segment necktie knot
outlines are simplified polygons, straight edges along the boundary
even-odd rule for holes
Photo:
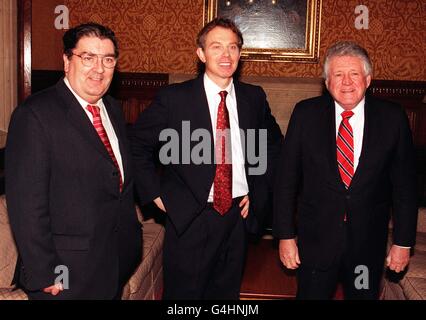
[[[92,117],[96,117],[99,116],[100,112],[100,108],[98,106],[94,105],[88,105],[87,108],[89,112],[94,116]]]
[[[221,102],[224,102],[226,99],[226,95],[227,97],[228,92],[224,90],[225,91],[220,91],[219,94],[221,98]]]
[[[351,111],[345,111],[341,113],[342,119],[344,120],[348,120],[355,114]]]

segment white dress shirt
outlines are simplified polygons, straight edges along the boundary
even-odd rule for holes
[[[93,116],[89,110],[87,109],[87,105],[97,105],[100,109],[100,113],[101,119],[112,148],[113,152],[118,164],[121,174],[124,183],[124,173],[121,154],[120,151],[118,139],[116,135],[102,99],[93,104],[89,103],[83,99],[72,89],[70,84],[67,78],[65,76],[64,81],[67,86],[74,95],[92,123],[93,125]]]
[[[248,195],[248,186],[245,171],[245,163],[242,146],[238,116],[235,88],[232,80],[226,89],[222,89],[218,86],[204,73],[204,86],[207,98],[212,124],[214,143],[216,143],[216,131],[218,107],[221,99],[219,92],[224,90],[228,92],[226,99],[226,104],[229,115],[231,136],[232,154],[232,198]],[[213,182],[209,195],[208,202],[213,202],[214,183]]]

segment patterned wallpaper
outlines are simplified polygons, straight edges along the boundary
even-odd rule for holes
[[[177,73],[196,73],[195,37],[203,22],[204,0],[65,0],[63,1],[70,8],[70,22],[72,26],[91,20],[109,25],[116,33],[120,41],[121,52],[120,70],[132,72]],[[326,48],[337,40],[344,39],[354,40],[366,47],[372,58],[375,71],[374,78],[393,80],[426,80],[426,0],[323,0],[320,42],[320,58],[322,59]],[[246,61],[243,68],[243,75],[282,77],[320,77],[322,68],[317,64],[262,62]],[[369,30],[359,30],[355,29],[355,7],[362,4],[369,8]]]

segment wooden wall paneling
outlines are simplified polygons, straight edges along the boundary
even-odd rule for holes
[[[396,102],[402,105],[407,113],[409,120],[415,146],[416,150],[417,193],[418,203],[419,206],[426,206],[426,103],[423,101],[426,95],[426,82],[414,81],[397,81],[377,80],[372,82],[372,84],[369,89],[372,94],[378,97]]]
[[[31,15],[32,5],[31,0],[18,0],[18,55],[19,59],[18,68],[18,102],[20,103],[24,101],[31,93],[31,23]]]
[[[379,80],[373,80],[369,90],[370,93],[377,97],[396,102],[403,106],[407,113],[409,119],[415,145],[418,147],[426,147],[426,104],[422,102],[426,94],[426,82],[422,81],[401,81]]]
[[[64,72],[61,70],[32,70],[31,77],[31,94],[35,93],[48,87],[52,86],[58,82],[64,75]]]
[[[168,84],[169,82],[169,78],[167,74],[141,73],[137,73],[117,72],[114,77],[110,90],[112,96],[121,101],[126,123],[132,124],[136,121],[139,115],[152,101],[159,88]]]
[[[11,114],[17,103],[17,18],[17,0],[4,0],[0,2],[0,40],[2,44],[0,47],[0,147],[3,148],[6,142],[8,128]]]

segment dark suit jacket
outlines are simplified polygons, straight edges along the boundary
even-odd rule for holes
[[[403,109],[397,105],[367,96],[365,104],[365,120],[362,149],[358,166],[349,189],[346,190],[339,174],[336,156],[336,131],[334,102],[330,96],[326,95],[321,97],[305,100],[297,104],[291,118],[278,164],[274,206],[274,235],[282,240],[297,237],[301,262],[310,266],[326,268],[331,264],[342,242],[343,218],[347,215],[348,254],[355,263],[382,268],[385,254],[390,209],[392,206],[394,230],[394,243],[403,246],[414,246],[417,213],[416,202],[416,180],[413,145],[407,117]],[[294,215],[297,210],[296,221]]]
[[[59,274],[55,274],[55,266],[64,265],[69,268],[69,289],[62,292],[57,298],[84,299],[112,299],[139,262],[141,254],[141,228],[136,216],[133,194],[133,173],[123,117],[117,104],[109,95],[103,98],[104,103],[118,139],[124,168],[124,184],[122,193],[119,192],[119,177],[117,169],[89,119],[72,93],[61,79],[56,85],[30,97],[14,111],[10,124],[6,149],[6,195],[10,220],[22,263],[18,266],[21,284],[29,291],[39,290],[52,285]]]
[[[178,234],[182,234],[185,230],[206,205],[215,174],[213,133],[208,104],[204,88],[203,76],[183,83],[171,85],[161,90],[150,107],[142,113],[135,125],[132,141],[132,147],[135,164],[136,184],[141,203],[148,203],[160,195],[164,203],[168,215]],[[239,122],[239,126],[246,134],[248,129],[266,129],[268,133],[268,165],[266,174],[256,176],[248,174],[248,168],[258,166],[248,163],[246,158],[246,173],[250,196],[250,211],[248,223],[249,232],[257,233],[262,222],[268,196],[268,179],[272,176],[274,159],[278,157],[280,143],[282,138],[281,132],[272,115],[263,90],[259,87],[235,81],[235,85]],[[187,164],[171,164],[166,166],[160,176],[155,168],[154,160],[159,144],[159,133],[167,127],[177,131],[182,142],[182,121],[190,121],[191,132],[200,128],[209,130],[211,141],[211,159],[210,164],[197,165],[193,163]],[[199,141],[191,141],[191,150]],[[254,143],[257,151],[259,147],[258,138]],[[179,156],[182,157],[182,149]]]

